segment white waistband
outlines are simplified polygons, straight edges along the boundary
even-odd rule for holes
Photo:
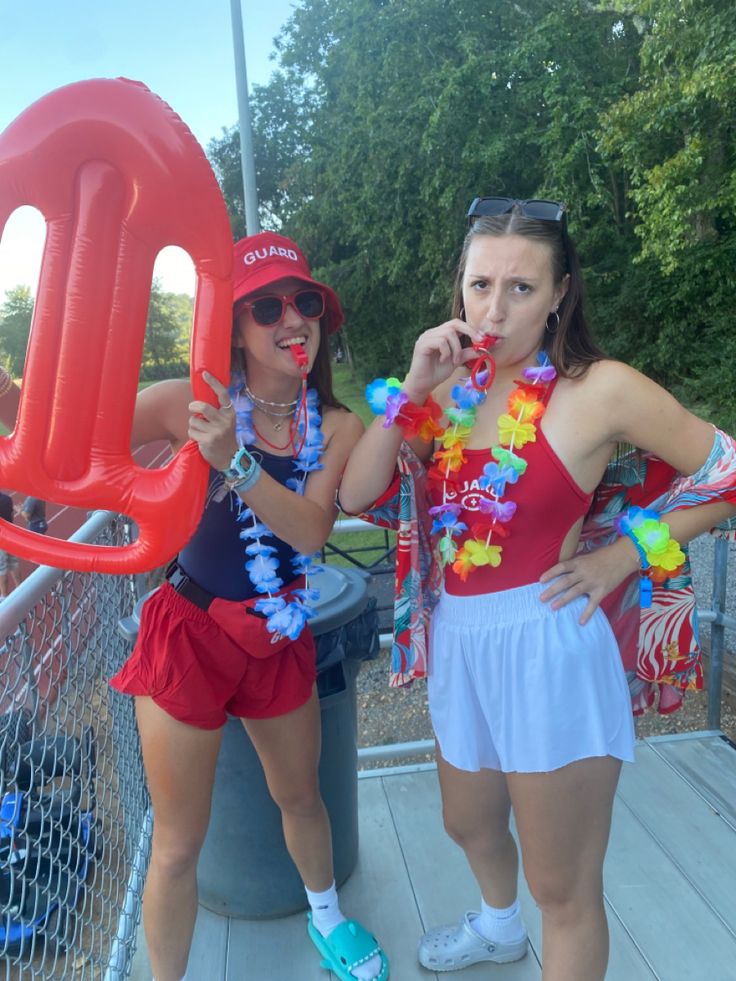
[[[552,609],[552,600],[545,602],[539,600],[540,594],[552,584],[535,582],[524,586],[498,592],[464,596],[449,594],[443,588],[438,606],[442,616],[449,618],[461,625],[476,626],[488,626],[503,623],[512,623],[570,614],[579,617],[581,608],[586,602],[587,598],[583,596],[558,610]]]

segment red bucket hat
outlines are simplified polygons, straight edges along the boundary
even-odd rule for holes
[[[337,331],[343,322],[344,316],[338,297],[332,289],[312,278],[309,263],[294,241],[284,236],[266,231],[239,240],[234,246],[233,293],[233,303],[270,284],[284,278],[296,278],[308,284],[320,287],[325,293],[325,316],[329,333]]]

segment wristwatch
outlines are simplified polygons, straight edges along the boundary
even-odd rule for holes
[[[227,469],[221,471],[226,481],[231,482],[237,481],[249,477],[258,464],[254,457],[249,452],[245,447],[241,447],[235,452]]]

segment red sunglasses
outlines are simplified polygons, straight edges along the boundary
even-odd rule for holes
[[[306,319],[318,319],[325,313],[325,295],[321,290],[314,288],[298,290],[288,295],[269,294],[251,301],[243,300],[235,307],[235,317],[239,316],[245,309],[250,309],[254,320],[261,326],[276,326],[281,322],[289,305],[295,309],[297,313]]]

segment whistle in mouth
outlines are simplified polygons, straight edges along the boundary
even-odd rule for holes
[[[306,374],[308,363],[308,357],[304,348],[301,344],[290,345],[289,350],[292,358],[302,374]]]
[[[481,353],[486,352],[497,343],[498,339],[496,336],[484,335],[482,339],[473,343],[471,348]]]

